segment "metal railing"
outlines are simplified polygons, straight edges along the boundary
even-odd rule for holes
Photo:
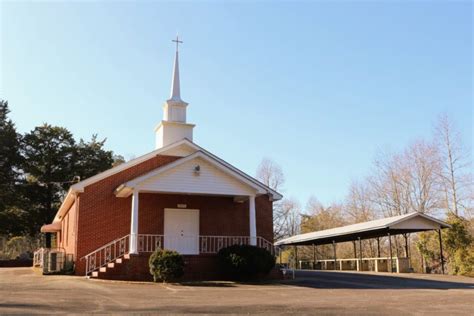
[[[143,234],[139,234],[138,237],[138,252],[153,252],[157,249],[162,249],[164,244],[164,237],[163,235]]]
[[[114,240],[81,258],[86,260],[86,275],[103,267],[119,258],[129,253],[130,235]],[[251,237],[247,236],[198,236],[193,238],[198,244],[200,254],[214,254],[218,253],[220,249],[233,245],[251,245]],[[166,246],[174,245],[174,240],[181,236],[169,236],[150,234],[137,234],[137,248],[139,253],[149,253],[153,252],[157,249],[162,249]],[[274,248],[272,243],[261,237],[256,237],[256,243],[257,247],[263,248],[274,254]]]
[[[223,248],[234,245],[250,245],[252,237],[248,236],[199,236],[199,247],[200,253],[210,254],[214,254],[219,252]],[[262,237],[256,237],[256,246],[267,250],[273,254],[274,250],[273,244]]]
[[[42,268],[44,274],[54,273],[58,273],[62,271],[65,267],[66,259],[66,252],[64,248],[40,248],[34,252],[33,259],[33,267],[37,267]]]
[[[262,237],[257,237],[257,247],[263,248],[270,252],[273,255],[275,255],[275,249],[274,244]]]
[[[43,267],[44,260],[44,256],[46,249],[47,248],[40,248],[34,252],[33,261],[33,267]]]
[[[109,263],[114,261],[119,258],[123,257],[124,255],[129,253],[130,235],[125,236],[110,242],[94,251],[81,258],[86,260],[86,276],[92,272],[105,266]]]

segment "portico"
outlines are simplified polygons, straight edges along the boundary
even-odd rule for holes
[[[222,212],[235,212],[242,215],[242,209],[246,208],[248,221],[248,234],[235,234],[224,235],[218,230],[212,231],[213,224],[203,223],[203,226],[207,227],[203,235],[200,228],[201,216],[206,220],[210,221],[212,218],[207,217],[207,210],[189,208],[188,204],[184,203],[171,204],[163,208],[162,217],[162,226],[157,229],[153,234],[143,234],[141,230],[139,231],[140,224],[139,220],[140,214],[140,191],[134,190],[132,194],[131,203],[131,218],[129,246],[129,254],[137,254],[147,249],[146,253],[152,251],[149,245],[151,236],[157,236],[154,238],[159,244],[151,248],[162,247],[168,249],[175,250],[185,255],[197,255],[201,253],[216,253],[221,248],[233,244],[248,244],[256,246],[265,244],[265,238],[257,235],[255,199],[256,201],[256,195],[246,196],[224,196],[214,195],[221,200],[228,200],[227,206]],[[201,200],[208,200],[211,204],[214,199],[209,195],[191,195],[187,193],[182,195],[187,201],[196,199]],[[141,192],[148,196],[154,193],[158,199],[162,196],[167,196],[167,192]],[[271,251],[271,244],[269,241],[266,247]],[[139,242],[148,244],[140,247]],[[172,194],[179,200],[180,195]],[[182,249],[197,249],[187,251]],[[229,207],[236,210],[229,210]]]
[[[151,194],[170,194],[186,196],[223,197],[233,200],[231,208],[241,209],[242,205],[246,205],[248,222],[248,244],[257,245],[256,196],[266,194],[259,186],[245,179],[235,172],[227,168],[214,158],[199,151],[194,154],[122,184],[115,191],[116,196],[122,198],[131,197],[130,253],[138,254],[138,246],[140,202],[140,195],[144,193]],[[186,203],[176,203],[176,205],[169,205],[169,208],[180,209],[189,209]],[[167,231],[168,222],[164,221],[163,233]],[[199,234],[194,233],[196,242]],[[165,236],[165,238],[172,238],[177,236]]]

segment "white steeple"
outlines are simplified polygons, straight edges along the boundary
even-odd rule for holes
[[[163,106],[163,119],[155,129],[156,139],[156,149],[160,148],[180,140],[186,138],[192,141],[193,139],[193,128],[195,125],[186,123],[186,111],[188,103],[184,102],[181,98],[180,91],[179,64],[179,60],[178,45],[183,42],[179,40],[178,35],[173,42],[176,42],[176,51],[172,79],[171,94],[170,99],[165,102]]]
[[[180,92],[180,88],[179,67],[179,61],[178,50],[177,48],[175,55],[174,67],[173,72],[172,82],[170,99],[173,100],[177,101],[181,101]]]

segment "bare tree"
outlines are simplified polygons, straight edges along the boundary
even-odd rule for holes
[[[276,191],[280,190],[285,181],[285,178],[282,170],[280,166],[272,160],[268,158],[263,158],[257,169],[256,176],[257,179],[269,187]]]
[[[403,157],[406,164],[407,164],[410,176],[410,202],[412,210],[422,213],[430,213],[439,209],[439,193],[437,176],[440,169],[439,158],[439,153],[437,149],[433,144],[422,141],[418,141],[411,144],[404,153]]]
[[[351,218],[351,222],[355,223],[367,221],[374,219],[373,203],[371,202],[372,198],[369,186],[367,182],[359,182],[353,181],[350,186],[348,195],[346,198],[344,206],[345,213]]]
[[[294,199],[284,199],[281,201],[274,202],[273,207],[274,210],[273,215],[274,239],[277,240],[297,234],[299,232],[300,222],[300,216],[301,208],[298,202]],[[261,162],[257,169],[256,176],[258,180],[276,191],[281,190],[285,180],[283,171],[281,167],[271,159],[264,158]]]
[[[435,135],[436,141],[440,154],[440,159],[441,169],[439,173],[441,186],[444,197],[444,206],[447,211],[453,213],[458,216],[461,212],[465,213],[469,209],[470,191],[472,191],[472,175],[469,171],[470,165],[469,156],[463,146],[459,132],[456,130],[454,125],[445,113],[439,117],[435,130]]]
[[[411,208],[410,193],[410,173],[403,161],[402,155],[396,154],[385,153],[379,155],[374,164],[374,170],[368,180],[368,184],[371,194],[370,198],[375,210],[385,216],[392,216],[404,214],[410,212]]]
[[[380,156],[375,162],[375,168],[373,173],[368,182],[370,194],[374,207],[385,216],[392,216],[405,214],[414,211],[424,213],[428,213],[436,211],[439,207],[439,189],[437,175],[440,168],[438,151],[436,146],[425,141],[420,140],[414,142],[401,153],[391,154],[387,154]]]
[[[276,217],[276,221],[274,220],[275,239],[279,239],[295,235],[300,232],[301,214],[301,207],[298,201],[291,199],[284,199],[278,206],[274,215]]]

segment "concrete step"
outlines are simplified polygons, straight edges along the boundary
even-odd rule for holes
[[[125,259],[130,259],[130,254],[126,254],[122,257]]]
[[[107,267],[101,267],[99,271],[102,272],[106,272],[107,271]]]
[[[118,264],[122,263],[123,259],[121,258],[119,258],[115,260],[115,263],[119,263]]]
[[[93,273],[92,271],[91,277],[93,278],[97,278],[99,276],[99,272],[98,271],[94,271]]]
[[[112,262],[107,264],[107,268],[114,268],[114,265],[116,265]]]

